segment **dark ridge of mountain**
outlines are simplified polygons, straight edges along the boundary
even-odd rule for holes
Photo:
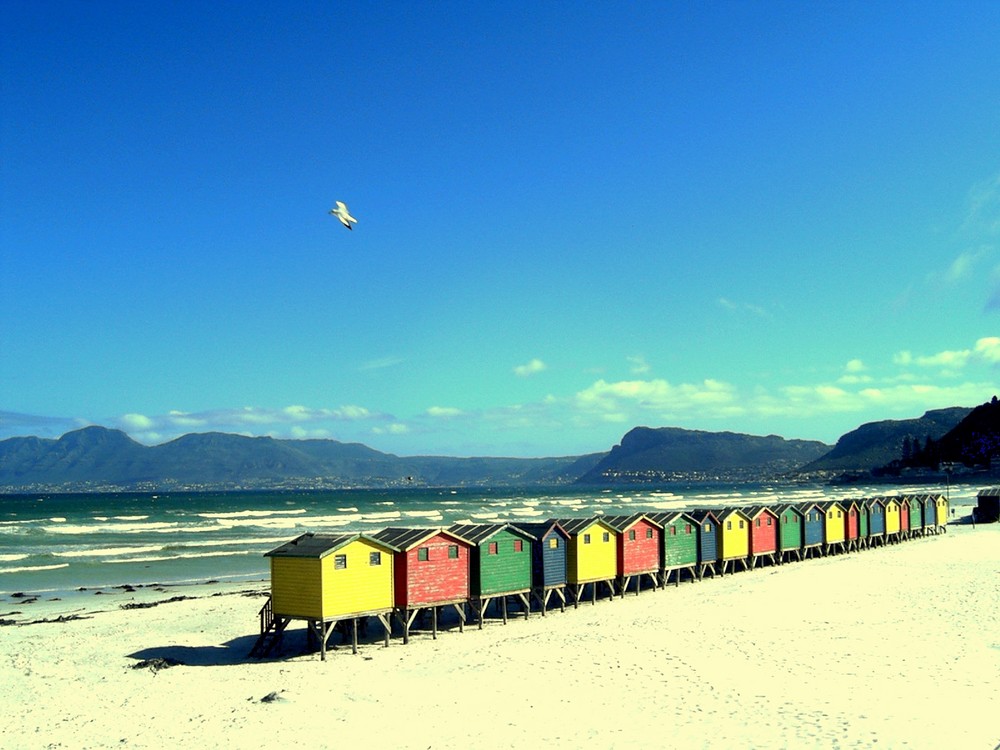
[[[0,487],[11,489],[184,488],[355,487],[542,484],[565,483],[576,477],[566,471],[583,459],[576,457],[531,459],[497,458],[401,457],[380,452],[360,444],[347,444],[332,440],[284,440],[219,433],[188,434],[164,444],[148,447],[135,442],[121,431],[90,427],[68,433],[57,440],[21,437],[0,441]]]
[[[990,466],[995,458],[1000,457],[1000,402],[995,395],[990,402],[978,406],[955,427],[937,442],[937,460],[961,463],[969,467],[978,466]]]
[[[828,451],[830,446],[817,441],[789,440],[773,435],[764,437],[728,432],[709,432],[672,428],[637,427],[627,433],[619,444],[590,470],[580,477],[578,483],[595,484],[622,482],[707,479],[730,481],[767,479],[786,475]]]
[[[124,432],[91,426],[67,433],[58,439],[14,438],[0,442],[0,486],[32,483],[42,476],[47,483],[58,484],[89,481],[93,475],[131,475],[141,464],[145,447],[129,438]]]
[[[508,478],[508,484],[541,485],[554,485],[571,483],[607,454],[601,453],[579,457],[527,459],[517,458],[491,458],[475,457],[465,458],[417,457],[400,459],[401,465],[408,470],[408,476],[419,476],[432,485],[445,486],[475,484],[488,484],[484,477],[500,475]]]
[[[995,395],[992,400],[973,409],[953,428],[939,437],[930,436],[924,441],[909,441],[892,460],[872,471],[875,476],[897,476],[905,471],[918,473],[939,472],[944,466],[949,472],[956,471],[960,474],[993,469],[994,461],[1000,457],[1000,402]]]
[[[937,440],[950,431],[971,413],[972,409],[963,407],[952,407],[943,409],[927,411],[921,418],[902,420],[887,420],[864,424],[840,438],[832,450],[798,470],[802,474],[830,472],[836,473],[867,472],[902,457],[904,441],[918,441],[922,444],[928,439]]]

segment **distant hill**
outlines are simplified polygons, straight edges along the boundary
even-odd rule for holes
[[[922,444],[926,439],[937,440],[958,425],[973,409],[963,407],[954,407],[944,409],[928,411],[920,418],[901,420],[887,420],[864,424],[840,438],[832,450],[800,468],[799,474],[867,472],[901,457],[905,441],[918,441]]]
[[[57,439],[25,437],[0,440],[0,487],[84,489],[115,488],[222,488],[439,486],[540,484],[568,482],[602,456],[528,459],[506,458],[399,457],[356,444],[347,444],[332,440],[284,440],[219,433],[189,434],[157,446],[142,446],[120,431],[94,426],[70,432]]]
[[[94,426],[70,432],[59,438],[17,437],[0,441],[0,491],[40,491],[318,488],[420,486],[512,486],[689,481],[764,481],[790,478],[813,479],[877,473],[890,477],[905,469],[949,461],[981,466],[1000,455],[1000,404],[995,401],[974,409],[959,407],[930,411],[916,419],[868,423],[841,437],[832,448],[822,442],[668,427],[631,429],[609,452],[577,456],[530,459],[481,457],[467,458],[428,456],[403,457],[380,452],[362,444],[323,440],[289,440],[218,433],[188,434],[158,446],[144,446],[120,431]]]
[[[951,429],[941,436],[931,436],[923,442],[911,443],[903,446],[903,451],[886,464],[877,468],[873,473],[883,476],[897,475],[905,471],[918,472],[938,471],[942,464],[948,464],[955,472],[966,473],[970,470],[992,470],[1000,457],[1000,403],[995,396],[991,402],[981,405],[970,411]]]
[[[778,477],[789,473],[829,451],[830,446],[817,441],[789,440],[773,435],[764,437],[728,432],[706,432],[674,428],[637,427],[627,433],[619,444],[590,470],[580,477],[579,482],[591,484],[614,482],[715,479],[723,481],[756,480]]]

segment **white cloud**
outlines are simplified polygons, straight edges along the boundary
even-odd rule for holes
[[[650,365],[646,361],[644,357],[640,355],[626,357],[630,365],[630,370],[632,374],[640,375],[648,373],[651,369]]]
[[[856,373],[861,372],[867,369],[862,360],[856,358],[849,361],[845,366],[845,371],[849,373]]]
[[[396,366],[404,362],[403,358],[393,356],[389,356],[368,361],[362,364],[357,368],[361,371],[383,369]]]
[[[673,385],[662,379],[609,382],[601,379],[575,395],[574,400],[577,407],[605,414],[620,414],[627,411],[624,407],[628,405],[666,417],[675,416],[699,410],[709,409],[715,412],[738,410],[735,388],[729,384],[720,381],[709,379],[697,384],[685,384]]]
[[[131,413],[121,416],[120,423],[125,430],[145,431],[153,428],[155,423],[152,419],[144,415],[136,413]]]
[[[452,407],[431,406],[426,411],[427,415],[437,418],[452,418],[464,415],[463,414],[462,410]]]
[[[547,367],[543,361],[537,358],[535,358],[526,364],[515,367],[513,372],[520,377],[527,377],[543,371],[547,369]]]
[[[372,427],[372,433],[378,435],[400,435],[410,433],[410,428],[407,424],[399,422],[395,422],[382,427]]]
[[[748,312],[757,317],[766,318],[772,317],[766,309],[759,305],[744,302],[740,303],[735,302],[725,297],[721,297],[716,300],[718,305],[728,310],[735,312]]]
[[[944,274],[944,280],[949,283],[953,284],[968,278],[972,277],[976,266],[982,262],[992,253],[992,249],[988,246],[984,246],[974,250],[970,250],[963,252],[956,257]]]
[[[980,363],[993,365],[1000,363],[1000,337],[985,337],[977,340],[971,349],[947,350],[929,355],[915,356],[909,351],[898,352],[893,359],[895,364],[905,366],[913,364],[923,367],[932,367],[943,368],[954,371],[975,363]]]

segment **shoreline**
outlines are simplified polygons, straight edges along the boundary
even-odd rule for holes
[[[149,593],[154,606],[122,610],[123,598],[96,597],[119,607],[84,612],[85,619],[1,627],[0,684],[0,706],[13,747],[82,746],[257,746],[269,736],[300,745],[390,742],[397,747],[445,747],[467,742],[472,732],[503,748],[542,738],[554,747],[820,747],[995,748],[1000,741],[1000,642],[995,623],[1000,607],[1000,526],[950,524],[948,533],[882,548],[743,572],[540,616],[440,633],[437,641],[420,632],[406,647],[395,636],[387,649],[376,639],[362,644],[356,657],[349,647],[330,650],[324,663],[316,653],[300,654],[305,630],[296,622],[281,657],[257,661],[246,656],[257,636],[256,586],[222,583]]]

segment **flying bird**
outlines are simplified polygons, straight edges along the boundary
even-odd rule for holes
[[[351,223],[357,223],[357,219],[350,215],[348,207],[341,201],[336,201],[335,207],[328,212],[337,218],[347,229],[352,230]]]

